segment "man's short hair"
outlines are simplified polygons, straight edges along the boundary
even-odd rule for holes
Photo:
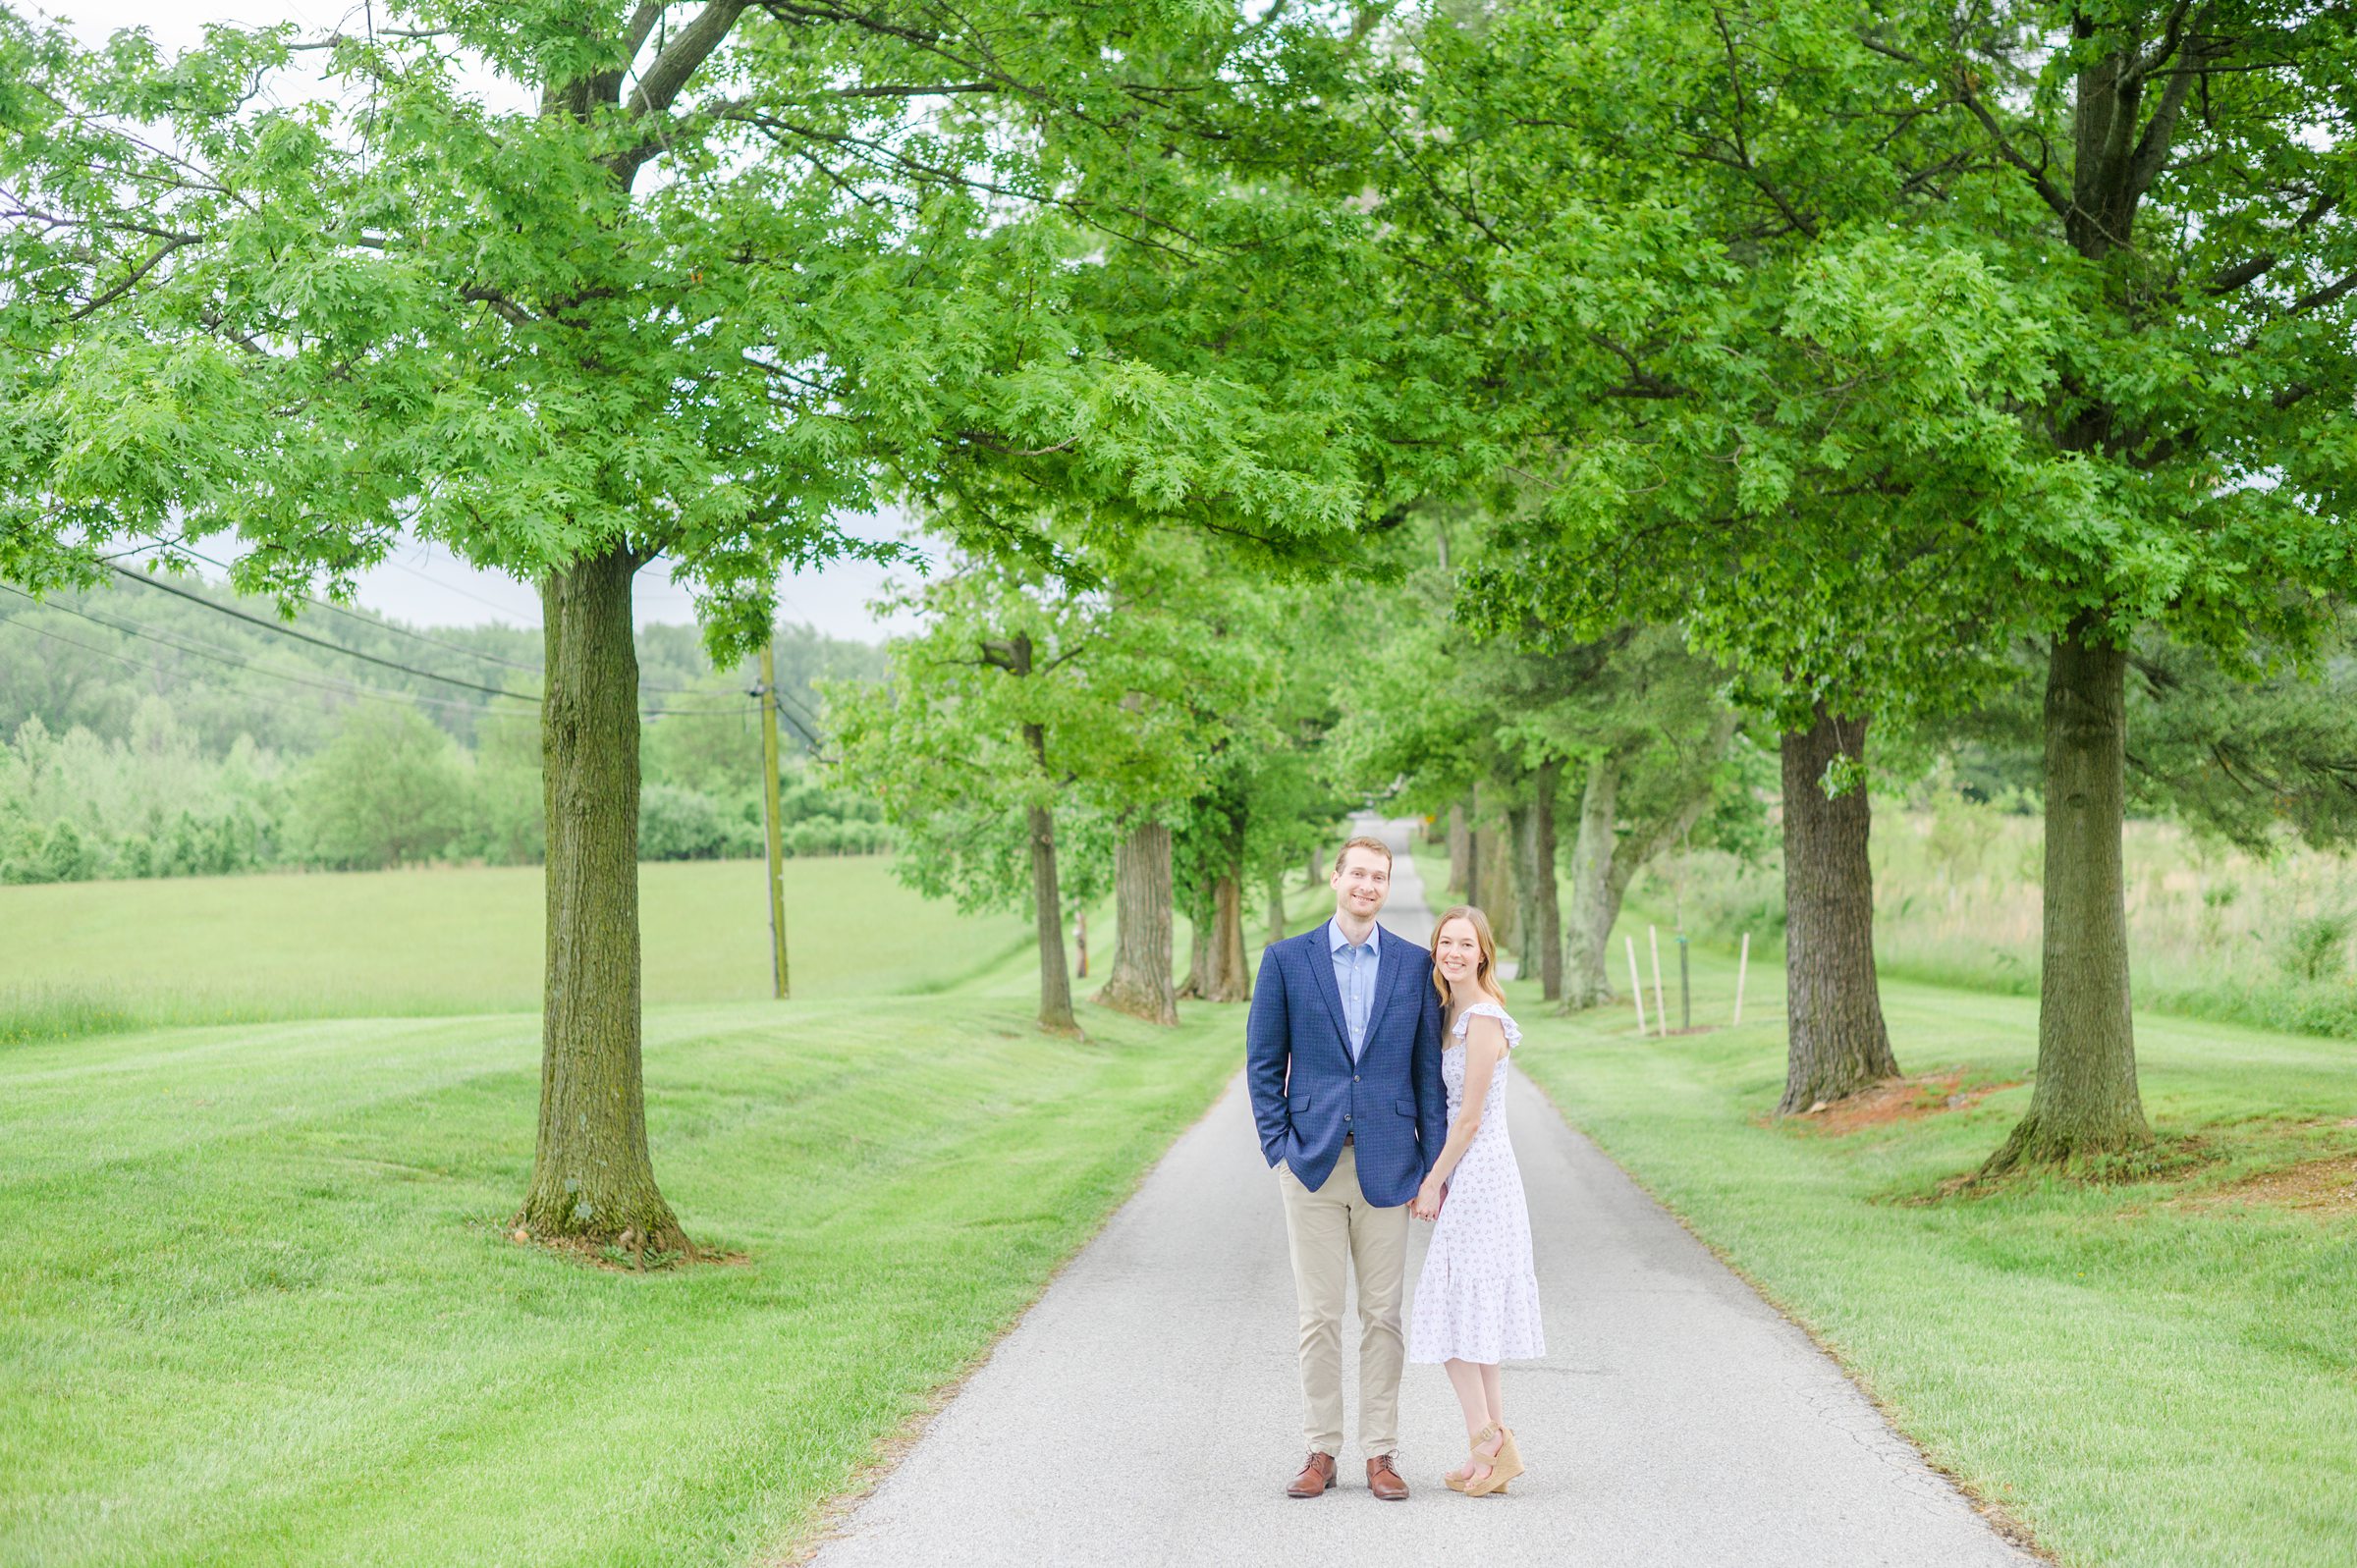
[[[1360,836],[1349,838],[1342,847],[1336,858],[1333,871],[1338,876],[1343,869],[1348,854],[1353,848],[1365,848],[1382,855],[1388,870],[1394,858],[1391,849],[1383,840],[1372,837]]]

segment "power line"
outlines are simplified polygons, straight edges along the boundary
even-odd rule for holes
[[[176,631],[163,631],[132,618],[104,617],[79,607],[44,601],[9,583],[1,586],[42,608],[70,615],[111,631],[263,676],[341,695],[384,696],[396,700],[412,700],[471,712],[481,711],[477,705],[460,700],[385,692],[354,682],[276,670]],[[160,674],[173,674],[163,666],[125,659],[123,655],[109,655],[121,661]],[[106,652],[23,622],[28,628],[96,652]]]
[[[650,711],[647,717],[709,717],[733,714],[748,718],[754,710],[731,709],[671,709]],[[814,754],[822,749],[822,743],[813,731],[793,715],[780,708],[780,717],[804,739]],[[757,702],[758,691],[753,694]]]
[[[792,701],[800,714],[814,727],[818,724],[817,716],[799,699],[781,686],[778,694],[782,700]]]
[[[450,650],[475,660],[538,676],[545,675],[542,666],[474,649],[411,628],[390,620],[364,614],[327,600],[321,600],[305,595],[306,601],[355,621],[434,646]]]
[[[539,676],[543,674],[542,666],[509,659],[433,636],[381,616],[367,615],[332,601],[307,594],[298,594],[304,602],[377,628],[459,653],[472,659]],[[228,564],[194,550],[184,543],[177,543],[170,548],[227,572],[233,569]]]
[[[435,587],[470,600],[505,615],[514,614],[509,608],[456,585],[446,583],[406,563],[388,556],[383,563],[407,572]]]
[[[0,624],[27,630],[114,661],[135,670],[165,674],[161,666],[138,660],[72,638],[12,616],[0,618]]]
[[[345,646],[213,601],[203,595],[155,576],[116,566],[112,569],[122,577],[178,597],[233,619],[339,654],[422,678],[497,696],[532,696],[428,671]]]
[[[528,664],[482,652],[412,629],[385,618],[365,615],[341,605],[306,594],[299,594],[303,601],[367,624],[476,659],[545,677],[544,668],[536,664]],[[183,543],[175,543],[171,548],[226,572],[232,569],[229,565],[195,550]],[[661,687],[641,685],[640,690],[643,695],[677,695],[705,694],[697,687]],[[228,612],[286,634],[302,636],[280,624],[236,612]],[[165,586],[169,591],[186,592],[144,574],[130,572],[118,566],[117,570],[156,586]],[[331,643],[324,644],[356,657],[375,659],[370,655]],[[197,602],[216,610],[223,608],[210,601],[198,598]],[[451,679],[445,676],[434,676],[430,678]],[[410,668],[393,664],[392,668],[406,669]]]
[[[74,616],[105,629],[262,676],[334,694],[396,703],[417,703],[490,719],[502,717],[495,711],[471,702],[382,689],[329,678],[320,678],[275,670],[191,640],[155,631],[126,618],[122,623],[71,606],[47,603],[13,585],[0,582],[0,586],[37,606]],[[148,673],[171,676],[178,674],[157,663],[136,659],[66,635],[16,617],[0,618],[0,623],[10,624]],[[641,709],[640,718],[681,718],[744,717],[743,708]],[[527,693],[500,693],[520,701],[539,702],[537,697]]]
[[[810,727],[805,727],[801,721],[779,704],[775,709],[779,717],[783,719],[802,736],[815,757],[822,749],[822,744]],[[772,686],[773,694],[783,696],[783,689]],[[760,693],[757,687],[754,694],[757,698]]]
[[[500,697],[523,697],[538,701],[537,694],[516,692],[425,670],[341,644],[219,603],[192,590],[148,573],[135,571],[118,565],[111,568],[118,575],[178,597],[226,617],[336,653],[421,678]],[[822,746],[815,733],[815,716],[807,722],[789,713],[788,721],[815,752]],[[643,695],[678,695],[702,694],[694,688],[640,687]],[[676,709],[659,711],[685,716],[735,710],[699,710]],[[180,546],[187,554],[225,569],[222,564]],[[538,675],[545,680],[545,671],[534,671]],[[310,603],[326,603],[304,596]],[[801,709],[798,699],[789,699]],[[343,609],[328,603],[327,608]],[[494,660],[505,665],[512,661]]]
[[[268,670],[227,653],[215,653],[199,646],[184,646],[162,636],[135,632],[62,604],[41,607],[60,611],[122,636],[137,636],[179,653],[193,653],[194,658],[208,658],[218,665],[229,665],[230,670],[242,670],[274,681],[287,681],[295,686],[311,686],[312,690],[355,698],[374,698],[381,703],[428,703],[437,707],[453,707],[461,712],[482,712],[472,703],[462,703],[454,698],[426,698],[402,691],[379,691],[373,686],[356,686],[348,681],[316,681],[301,675],[287,675],[279,670]],[[155,675],[178,676],[179,672],[140,658],[131,658],[110,648],[102,648],[36,624],[16,616],[10,616],[5,623],[74,648],[114,660],[120,665],[130,665],[131,670],[147,670]],[[0,586],[28,599],[33,599],[21,588],[0,582]]]

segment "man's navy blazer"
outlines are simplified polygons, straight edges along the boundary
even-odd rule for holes
[[[1271,1166],[1284,1160],[1304,1186],[1320,1190],[1340,1159],[1344,1134],[1352,1134],[1359,1184],[1368,1204],[1389,1208],[1411,1202],[1447,1138],[1446,1097],[1441,1072],[1441,1009],[1428,949],[1380,927],[1378,971],[1360,1058],[1351,1058],[1326,921],[1309,932],[1266,947],[1251,1000],[1246,1038],[1246,1078],[1261,1146]]]

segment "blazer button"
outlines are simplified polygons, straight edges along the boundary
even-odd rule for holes
[[[1347,1123],[1351,1118],[1350,1113],[1345,1113],[1343,1118]]]
[[[1360,1081],[1360,1075],[1353,1074],[1353,1082],[1355,1083]]]

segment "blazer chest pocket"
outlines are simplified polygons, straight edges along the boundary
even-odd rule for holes
[[[1413,1118],[1418,1113],[1413,1100],[1401,1099],[1396,1101],[1396,1109],[1399,1114]]]

